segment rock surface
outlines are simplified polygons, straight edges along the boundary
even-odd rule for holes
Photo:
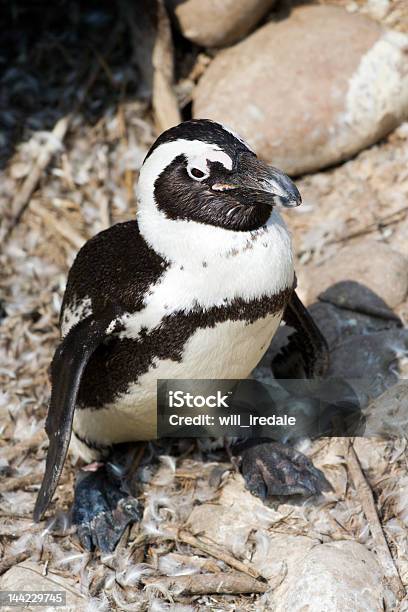
[[[282,515],[271,508],[265,506],[261,500],[255,497],[244,488],[243,480],[240,475],[235,475],[222,490],[218,503],[204,504],[195,507],[188,520],[188,526],[193,534],[204,534],[213,541],[224,547],[233,554],[240,556],[245,555],[248,537],[253,530],[261,528],[265,529],[282,519]]]
[[[318,296],[318,301],[309,306],[309,311],[328,343],[330,351],[334,350],[341,344],[357,336],[365,336],[390,330],[397,330],[403,326],[399,317],[377,295],[364,285],[353,281],[342,281],[332,285],[325,291]]]
[[[268,579],[274,576],[278,573],[280,565],[285,567],[287,579],[295,576],[299,565],[313,548],[320,543],[315,539],[300,535],[281,534],[277,533],[260,531],[256,534],[255,543],[255,551],[253,555],[252,562],[261,575]]]
[[[379,296],[392,308],[403,302],[408,291],[408,259],[384,243],[366,239],[353,245],[344,247],[322,265],[309,270],[308,279],[308,284],[311,290],[307,292],[307,300],[309,304],[322,292],[335,283],[342,281],[352,280],[364,285],[373,291]]]
[[[366,424],[366,435],[382,435],[386,437],[398,437],[405,438],[408,434],[408,384],[406,380],[403,380],[386,391],[379,397],[375,399],[368,405],[364,411],[367,419]]]
[[[195,117],[207,117],[228,125],[238,131],[261,156],[291,174],[310,172],[348,158],[381,138],[400,123],[408,109],[408,35],[386,30],[377,23],[362,15],[353,15],[333,6],[304,6],[298,8],[285,20],[268,24],[239,44],[218,54],[200,81],[194,93],[193,113]]]
[[[303,519],[307,511],[314,513],[314,525],[318,529],[318,516],[323,517],[326,510],[315,500],[308,510],[294,500],[277,506],[273,509],[252,496],[245,490],[242,479],[236,474],[228,480],[216,501],[212,500],[194,508],[187,523],[189,529],[204,539],[208,539],[245,561],[252,544],[251,564],[269,581],[272,588],[264,609],[272,609],[276,612],[353,612],[375,612],[383,609],[381,605],[384,595],[381,570],[373,554],[361,544],[350,540],[321,544],[318,537],[288,533],[287,524]]]
[[[393,245],[395,245],[395,248],[407,257],[408,257],[408,217],[405,217],[395,228],[395,232],[393,236]]]
[[[352,281],[344,281],[333,285],[319,296],[319,301],[309,306],[309,311],[328,342],[330,353],[330,364],[328,376],[359,380],[352,384],[368,397],[376,397],[398,381],[398,369],[402,374],[401,361],[408,348],[408,331],[402,327],[402,322],[375,293],[363,285]]]
[[[54,610],[85,610],[86,606],[86,600],[75,587],[73,582],[53,573],[49,572],[47,576],[42,575],[43,566],[30,561],[26,561],[15,566],[8,570],[0,579],[0,590],[5,591],[63,591],[66,595],[66,605],[57,607],[52,605],[48,606],[32,606],[24,607],[24,610],[29,610],[37,611],[41,609],[44,612]],[[4,610],[16,610],[16,607],[5,607]]]
[[[327,386],[324,382],[319,387],[319,393],[322,400],[330,403],[341,399],[351,405],[364,407],[371,399],[379,396],[398,381],[406,372],[405,357],[408,351],[408,330],[404,328],[400,319],[377,294],[373,293],[368,287],[353,281],[342,281],[329,286],[327,290],[320,294],[317,301],[309,306],[310,313],[328,343],[330,355]],[[270,385],[269,379],[271,370],[280,378],[291,378],[290,361],[285,365],[285,360],[280,359],[289,340],[290,329],[281,326],[266,354],[252,374],[253,378]],[[300,428],[311,433],[307,421],[299,420]],[[390,419],[390,413],[385,412],[382,420]],[[384,433],[384,427],[380,426],[376,433]],[[357,421],[349,421],[352,427],[357,426]],[[327,416],[332,414],[330,406],[326,406],[328,410]],[[296,427],[290,430],[296,435]],[[291,402],[284,400],[289,407]],[[300,383],[295,383],[298,390]]]
[[[198,45],[213,47],[230,45],[249,33],[256,24],[275,4],[275,0],[167,0],[167,4],[174,15],[181,31],[184,36]]]
[[[382,574],[374,555],[362,545],[353,541],[340,541],[314,547],[300,562],[297,567],[296,575],[292,575],[285,585],[285,593],[281,591],[276,599],[276,612],[327,612],[356,612],[379,612],[383,610],[383,603],[384,591],[382,584]]]

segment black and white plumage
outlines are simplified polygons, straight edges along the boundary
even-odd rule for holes
[[[47,424],[50,441],[45,478],[36,504],[35,519],[42,516],[55,490],[72,435],[72,448],[86,461],[100,459],[114,443],[153,438],[156,432],[156,381],[160,378],[191,378],[238,379],[247,377],[266,351],[285,311],[305,341],[296,342],[312,374],[323,369],[326,357],[324,341],[294,292],[295,279],[290,235],[276,209],[276,205],[295,206],[301,203],[299,192],[287,176],[258,160],[253,151],[237,136],[225,127],[207,120],[195,120],[182,123],[161,135],[150,150],[140,171],[137,220],[116,225],[92,238],[80,251],[70,271],[61,314],[62,341],[52,362],[52,395]]]

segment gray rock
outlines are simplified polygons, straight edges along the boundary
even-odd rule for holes
[[[398,381],[398,357],[408,351],[408,330],[389,330],[363,335],[354,336],[338,345],[331,353],[330,366],[328,377],[342,378],[349,380],[357,381],[352,388],[358,389],[369,397],[376,397]]]
[[[324,292],[318,296],[318,301],[309,307],[309,311],[328,342],[330,350],[334,350],[337,344],[354,336],[365,335],[390,329],[394,329],[402,326],[401,320],[385,303],[382,299],[367,287],[354,281],[342,281],[330,287]]]
[[[351,405],[366,406],[369,400],[378,396],[397,383],[399,376],[404,376],[403,357],[408,353],[408,330],[403,328],[400,320],[378,295],[359,283],[351,281],[342,281],[330,287],[320,295],[318,301],[309,307],[310,313],[328,342],[330,354],[330,364],[327,376],[327,385],[323,382],[317,386],[315,391],[322,400],[330,403],[344,401]],[[285,376],[279,356],[284,346],[288,343],[292,328],[284,327],[279,330],[266,354],[253,373],[253,378],[271,386],[271,369],[279,372],[279,378],[291,378],[290,373]],[[281,380],[280,382],[291,394],[293,390],[289,383]],[[298,380],[294,389],[302,390]],[[279,365],[279,370],[274,369],[277,361]]]
[[[385,30],[377,23],[361,15],[351,15],[342,9],[331,6],[302,6],[293,11],[287,20],[268,23],[242,42],[218,54],[201,79],[193,94],[193,113],[195,117],[206,117],[229,125],[245,137],[258,154],[290,174],[310,172],[346,159],[380,139],[401,122],[408,109],[408,74],[407,65],[408,35]]]
[[[319,301],[325,303],[331,304],[339,308],[359,313],[370,318],[381,319],[384,325],[396,324],[400,326],[401,322],[399,318],[385,303],[382,299],[367,287],[354,281],[342,281],[330,287],[325,291],[319,295]]]
[[[167,4],[174,16],[183,35],[194,43],[202,46],[217,47],[230,45],[249,33],[263,16],[272,8],[276,0],[167,0]]]

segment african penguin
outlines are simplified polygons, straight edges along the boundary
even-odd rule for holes
[[[117,224],[93,237],[79,252],[69,273],[60,319],[62,339],[51,366],[52,392],[46,427],[50,442],[44,480],[38,497],[34,515],[37,521],[42,517],[55,491],[69,445],[86,463],[107,458],[115,444],[154,438],[156,434],[156,379],[239,379],[248,377],[269,346],[283,316],[298,333],[297,347],[309,376],[323,373],[327,359],[326,343],[294,292],[295,278],[290,235],[277,210],[281,206],[299,206],[301,198],[296,186],[285,174],[261,161],[242,139],[226,127],[208,120],[191,120],[165,131],[148,151],[139,175],[137,220]],[[318,491],[323,479],[311,464],[296,465],[296,457],[283,445],[265,444],[262,450],[262,458],[273,445],[274,458],[288,460],[309,483],[304,490]],[[258,494],[261,486],[254,461],[246,461],[249,487]],[[287,493],[302,492],[302,485],[294,487],[287,481]],[[273,493],[272,480],[263,484],[266,494]],[[88,528],[88,545],[95,545],[95,538]],[[252,443],[248,451],[251,458],[255,451]]]

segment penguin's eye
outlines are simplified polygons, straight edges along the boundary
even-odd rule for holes
[[[194,167],[190,168],[188,166],[187,171],[190,177],[194,179],[199,181],[203,180],[208,177],[208,173],[206,174],[205,172],[198,168]]]

